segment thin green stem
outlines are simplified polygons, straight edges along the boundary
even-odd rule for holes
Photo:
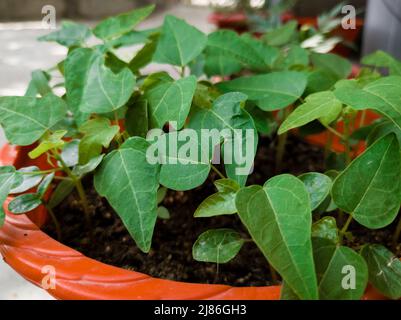
[[[226,179],[226,177],[212,164],[211,163],[211,167],[214,172],[216,172],[218,176],[222,179]]]
[[[52,209],[49,205],[45,204],[44,204],[50,217],[51,217],[52,221],[54,224],[56,230],[57,238],[60,242],[62,239],[62,235],[61,228],[59,222]]]
[[[276,172],[278,173],[281,171],[282,167],[282,163],[284,156],[285,152],[285,148],[287,143],[288,136],[288,132],[283,133],[285,134],[279,135],[278,140],[278,142],[276,152],[276,160],[275,158],[276,166]],[[284,110],[284,112],[281,123],[282,121],[283,123],[291,112],[290,107],[289,107]]]
[[[180,72],[180,74],[181,78],[185,77],[185,70],[186,72],[185,66],[182,66]]]
[[[352,214],[350,214],[345,224],[341,230],[340,231],[340,243],[344,242],[343,241],[344,236],[346,233],[353,219],[353,218]]]
[[[345,135],[342,134],[333,128],[328,125],[325,125],[324,123],[325,128],[333,134],[340,138],[341,139],[345,141],[346,138]]]
[[[82,185],[81,179],[75,176],[71,170],[59,155],[54,153],[54,157],[59,161],[64,171],[72,181],[74,184],[79,196],[81,203],[83,207],[86,221],[87,221],[88,227],[91,231],[91,223],[89,207],[87,198],[84,189]]]
[[[344,140],[345,148],[346,166],[348,166],[351,162],[351,156],[350,137],[350,132],[349,123],[349,119],[346,118],[344,121]]]
[[[60,171],[62,171],[64,170],[60,168],[56,168],[54,169],[44,170],[40,171],[24,172],[19,172],[20,174],[25,175],[40,175],[52,173]]]
[[[367,112],[367,110],[363,110],[361,116],[359,126],[359,128],[363,127],[365,124]]]

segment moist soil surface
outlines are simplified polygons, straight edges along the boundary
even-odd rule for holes
[[[230,262],[219,265],[194,261],[192,257],[192,245],[200,234],[209,229],[222,228],[232,228],[242,233],[244,238],[251,239],[236,215],[224,216],[210,218],[192,218],[197,206],[208,196],[216,192],[213,182],[219,177],[212,171],[210,176],[202,186],[188,192],[177,192],[169,190],[162,204],[170,211],[170,219],[158,219],[153,236],[151,251],[147,254],[143,253],[138,249],[118,216],[104,198],[99,197],[91,184],[91,177],[85,181],[90,204],[93,235],[91,239],[76,193],[72,193],[59,207],[54,210],[62,229],[62,243],[79,251],[89,257],[108,264],[144,273],[159,278],[196,283],[215,283],[236,286],[263,286],[275,284],[266,260],[253,242],[246,242],[238,255]],[[281,165],[281,171],[298,175],[302,173],[315,171],[324,173],[324,153],[321,148],[311,145],[291,135],[288,140],[284,159]],[[276,174],[275,163],[276,145],[271,139],[261,138],[255,162],[255,169],[248,179],[248,184],[262,184]],[[391,238],[391,228],[387,230],[371,231],[354,230],[359,235],[355,240],[349,240],[349,245],[356,247],[363,243],[378,243],[387,244]],[[43,229],[50,235],[56,238],[53,224],[49,222]],[[397,252],[401,251],[400,245]]]

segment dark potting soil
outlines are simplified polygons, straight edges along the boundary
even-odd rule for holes
[[[118,216],[108,204],[106,200],[98,195],[90,184],[92,179],[86,180],[92,218],[93,241],[89,236],[83,213],[76,194],[72,193],[59,207],[54,210],[62,228],[62,242],[87,256],[108,264],[148,274],[155,277],[173,280],[197,283],[216,283],[237,286],[264,286],[274,284],[266,260],[253,242],[246,242],[237,257],[228,263],[219,265],[194,261],[192,257],[192,245],[200,234],[209,229],[222,228],[232,228],[242,233],[244,238],[250,238],[236,214],[211,218],[193,218],[193,214],[200,203],[208,196],[216,192],[213,181],[219,178],[212,172],[203,186],[187,192],[177,192],[169,190],[162,204],[170,211],[170,219],[157,221],[152,242],[152,250],[146,255],[138,249]],[[281,171],[297,175],[313,171],[324,172],[324,155],[322,149],[304,142],[298,138],[291,136],[288,141],[284,160],[281,166]],[[255,162],[255,170],[249,178],[248,184],[262,184],[275,174],[275,143],[266,138],[261,138]],[[374,235],[370,234],[362,236],[369,238],[367,242],[378,242],[385,243],[392,235]],[[54,225],[50,221],[43,230],[55,238]],[[377,241],[368,241],[377,236]]]

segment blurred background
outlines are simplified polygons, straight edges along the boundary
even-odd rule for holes
[[[293,19],[297,20],[300,28],[309,29],[315,34],[322,35],[326,39],[334,39],[330,43],[330,50],[347,57],[357,63],[361,55],[370,53],[380,49],[388,52],[401,59],[401,0],[365,0],[341,1],[329,0],[323,1],[307,0],[156,0],[24,0],[0,0],[0,96],[9,95],[24,95],[32,71],[38,69],[48,69],[63,59],[68,49],[53,43],[37,42],[37,38],[51,31],[43,28],[42,20],[48,12],[42,8],[49,5],[54,6],[57,26],[65,19],[83,22],[94,26],[98,20],[108,16],[114,15],[152,3],[157,4],[157,10],[140,28],[147,28],[161,25],[165,14],[172,14],[184,19],[206,33],[219,28],[226,28],[241,32],[251,32],[257,35]],[[51,299],[46,293],[30,284],[20,277],[0,260],[0,299]],[[344,30],[341,26],[342,8],[346,5],[354,6],[357,17],[355,29]],[[0,130],[0,147],[6,142],[4,136]]]

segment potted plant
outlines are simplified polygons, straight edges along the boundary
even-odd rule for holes
[[[25,97],[0,97],[0,122],[10,144],[1,151],[0,198],[5,207],[0,212],[0,250],[6,262],[30,281],[41,286],[54,296],[63,299],[323,299],[400,298],[400,237],[399,207],[401,157],[399,144],[400,62],[381,51],[363,59],[364,68],[350,80],[352,65],[345,59],[332,54],[320,54],[301,47],[296,32],[264,35],[259,39],[220,29],[207,36],[181,19],[167,15],[161,28],[137,31],[135,26],[153,12],[151,6],[107,19],[91,29],[76,23],[64,23],[61,29],[40,39],[46,41],[55,41],[69,48],[68,56],[54,70],[34,72]],[[119,48],[139,43],[145,44],[128,62],[119,57]],[[144,67],[153,62],[168,65],[170,72],[144,73]],[[307,142],[325,134],[325,149]],[[103,42],[90,48],[86,41],[92,34]],[[63,83],[51,82],[54,73],[62,73]],[[379,68],[389,68],[390,76],[381,76]],[[56,96],[54,88],[64,88],[65,92]],[[211,82],[212,77],[226,81]],[[367,289],[368,281],[375,290]]]

